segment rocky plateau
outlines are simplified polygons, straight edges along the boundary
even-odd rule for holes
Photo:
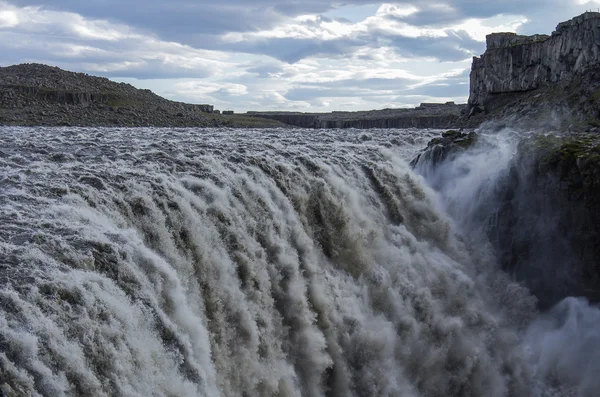
[[[168,127],[281,127],[281,123],[271,120],[239,115],[222,115],[214,111],[212,105],[193,104],[171,101],[161,97],[148,90],[138,89],[128,84],[114,82],[104,78],[66,71],[58,68],[40,64],[23,64],[0,68],[0,125],[43,126],[119,126],[128,127],[145,126]]]

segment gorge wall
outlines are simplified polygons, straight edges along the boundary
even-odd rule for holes
[[[506,128],[499,131],[490,124],[470,133],[448,131],[430,141],[426,148],[410,164],[429,181],[436,190],[461,229],[486,237],[493,247],[501,268],[527,287],[537,298],[540,309],[546,310],[569,296],[582,296],[593,302],[600,302],[600,133],[549,134],[546,130],[528,131]]]
[[[336,111],[329,113],[274,112],[247,112],[251,116],[272,119],[291,125],[304,128],[326,129],[333,128],[356,128],[360,129],[377,128],[450,128],[459,126],[461,113],[467,108],[465,104],[445,103],[422,103],[416,108],[389,109],[351,112],[343,111]]]
[[[469,105],[484,105],[489,96],[499,93],[528,91],[562,81],[569,80],[600,63],[600,13],[587,12],[566,22],[560,23],[551,35],[520,36],[513,33],[495,33],[487,36],[487,49],[481,57],[474,57],[470,79],[470,90]]]
[[[494,33],[487,36],[487,49],[481,57],[474,57],[471,71],[469,100],[464,125],[470,127],[476,127],[487,121],[498,120],[529,128],[547,128],[565,131],[599,131],[600,124],[600,13],[587,12],[568,21],[559,23],[552,35],[521,36],[514,33]]]

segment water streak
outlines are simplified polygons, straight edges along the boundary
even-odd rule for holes
[[[536,314],[535,298],[501,271],[488,244],[472,245],[457,230],[426,183],[406,163],[437,131],[392,130],[319,132],[298,130],[42,129],[4,128],[0,129],[0,221],[0,389],[6,395],[195,396],[530,396],[537,386],[533,362],[540,359],[541,346],[530,355],[519,337]]]

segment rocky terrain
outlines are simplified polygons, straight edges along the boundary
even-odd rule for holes
[[[308,113],[278,112],[249,112],[245,114],[221,113],[214,110],[212,105],[197,105],[167,100],[147,90],[137,89],[129,84],[113,82],[105,78],[70,72],[54,67],[38,64],[24,64],[0,68],[0,124],[8,125],[43,126],[105,126],[214,127],[224,126],[237,127],[274,127],[289,126],[309,128],[448,128],[456,126],[461,115],[466,110],[466,105],[425,103],[415,109],[389,109],[358,112]]]
[[[557,128],[575,131],[592,130],[600,125],[600,13],[587,12],[568,21],[560,23],[551,35],[520,36],[513,33],[495,33],[487,36],[487,48],[483,56],[474,58],[470,78],[469,110],[465,125],[474,127],[486,121],[503,119],[533,126],[551,125]]]
[[[329,113],[272,112],[247,112],[252,116],[277,120],[287,124],[305,128],[359,128],[363,129],[372,128],[450,128],[460,125],[459,118],[466,109],[466,105],[458,105],[452,102],[446,103],[423,103],[416,108],[402,109],[390,109],[350,112],[337,111]]]
[[[520,133],[510,138],[518,142],[508,167],[495,182],[484,205],[470,209],[477,219],[488,225],[485,230],[497,253],[503,268],[526,285],[538,298],[540,307],[547,308],[567,296],[583,296],[594,302],[600,302],[600,13],[588,12],[560,24],[551,35],[520,36],[510,33],[491,34],[487,38],[487,49],[481,57],[474,58],[470,78],[470,94],[467,111],[462,120],[465,126],[475,127],[488,123],[480,132],[449,131],[434,139],[410,165],[421,170],[442,170],[478,151],[493,150],[482,141],[481,136],[491,130],[497,133],[507,126]]]
[[[537,296],[541,308],[547,308],[568,296],[583,296],[594,302],[600,302],[600,133],[545,134],[542,130],[532,135],[523,134],[516,147],[516,152],[508,166],[489,189],[484,205],[473,203],[471,210],[480,223],[487,224],[485,230],[496,251],[502,267],[521,281]],[[480,133],[450,130],[429,142],[428,146],[411,162],[411,166],[421,170],[440,170],[452,166],[455,161],[464,161],[463,157],[484,150],[493,150],[486,141],[481,139]]]
[[[0,68],[0,124],[11,125],[135,126],[199,126],[266,127],[287,125],[308,128],[444,128],[474,127],[491,120],[501,120],[507,123],[536,128],[550,128],[571,131],[600,131],[600,13],[587,12],[568,21],[560,23],[551,35],[520,36],[513,33],[495,33],[487,36],[487,49],[482,56],[474,58],[470,78],[470,95],[467,105],[424,103],[414,109],[391,109],[351,112],[313,113],[279,112],[249,112],[245,114],[218,114],[211,105],[195,105],[167,100],[147,90],[139,90],[127,84],[113,82],[108,79],[64,71],[55,67],[36,64],[27,64]]]
[[[137,89],[128,84],[114,82],[104,78],[65,71],[58,68],[39,64],[24,64],[0,68],[0,125],[61,126],[147,126],[208,127],[228,126],[237,127],[278,127],[282,124],[272,120],[236,115],[222,115],[215,113],[212,105],[197,105],[171,101],[154,94],[149,90]]]

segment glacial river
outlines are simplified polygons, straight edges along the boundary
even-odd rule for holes
[[[446,167],[442,184],[437,173],[413,171],[407,163],[441,131],[396,130],[340,131],[297,130],[0,128],[0,396],[378,396],[570,396],[593,397],[600,395],[600,310],[573,296],[546,313],[539,313],[532,294],[500,269],[493,250],[468,216],[471,203],[485,199],[475,194],[500,175],[515,151],[509,133],[483,133],[493,149],[468,155]]]

